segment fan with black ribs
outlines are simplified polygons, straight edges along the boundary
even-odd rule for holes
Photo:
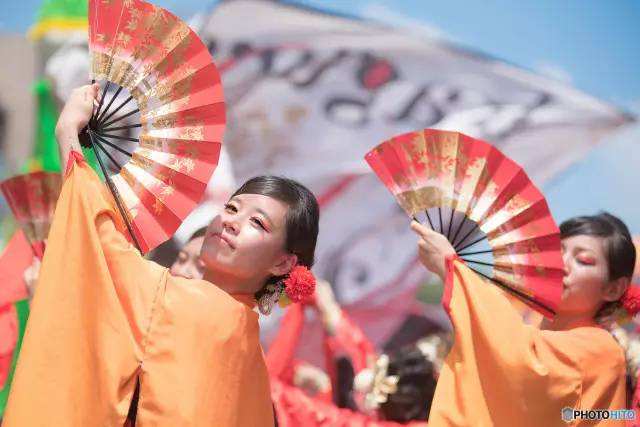
[[[559,231],[550,213],[544,197],[530,180],[522,168],[490,144],[456,132],[426,129],[395,137],[382,143],[369,152],[365,158],[373,170],[411,218],[446,236],[460,258],[472,269],[484,278],[516,295],[533,308],[549,317],[553,316],[561,298],[563,269]]]
[[[225,125],[225,107],[219,74],[205,45],[186,24],[166,10],[140,0],[90,0],[89,5],[89,43],[91,59],[91,80],[102,86],[98,104],[89,123],[80,136],[81,144],[94,150],[109,188],[113,194],[133,241],[142,252],[147,252],[170,237],[199,202],[218,162]]]

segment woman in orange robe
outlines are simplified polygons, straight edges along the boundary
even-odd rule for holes
[[[69,159],[65,182],[56,209],[31,314],[3,425],[10,427],[53,426],[121,426],[125,423],[137,380],[140,384],[137,418],[138,426],[273,426],[274,418],[267,371],[259,338],[258,314],[254,311],[256,293],[269,296],[263,306],[278,299],[269,294],[282,289],[281,280],[297,264],[311,266],[318,229],[318,206],[311,192],[295,182],[268,177],[251,180],[233,195],[224,211],[209,225],[201,255],[206,268],[204,280],[190,280],[172,276],[167,269],[145,259],[124,237],[125,229],[109,192],[80,156],[77,133],[88,121],[97,92],[96,85],[76,89],[58,121],[57,135],[63,157]],[[289,224],[297,227],[292,233]]]
[[[455,342],[439,378],[429,419],[429,426],[565,426],[561,411],[565,408],[580,410],[602,409],[616,410],[625,408],[625,363],[623,351],[609,332],[599,326],[596,319],[624,296],[632,274],[636,254],[627,228],[620,220],[608,214],[575,218],[560,225],[565,269],[562,301],[554,321],[544,321],[541,330],[524,323],[519,313],[500,289],[485,282],[461,261],[445,237],[415,222],[411,226],[419,236],[419,254],[424,265],[446,281],[443,302],[455,329]],[[624,421],[610,420],[603,425],[624,425]],[[570,425],[594,425],[592,421],[576,421]]]

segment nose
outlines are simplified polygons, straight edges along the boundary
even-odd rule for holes
[[[192,265],[188,267],[190,268],[185,269],[185,276],[186,278],[191,279],[196,278],[196,267]]]
[[[565,276],[569,275],[570,271],[570,258],[567,252],[565,251],[562,252],[563,263],[564,269],[563,267],[564,274]]]
[[[226,215],[222,217],[222,224],[223,230],[224,230],[233,235],[237,235],[239,230],[239,227],[236,219],[227,215]]]
[[[190,277],[189,276],[189,269],[187,268],[183,265],[175,265],[171,267],[170,273],[174,276],[188,278],[192,278]]]

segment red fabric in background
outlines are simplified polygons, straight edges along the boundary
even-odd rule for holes
[[[30,266],[33,260],[33,252],[26,238],[21,230],[17,230],[14,234],[0,255],[0,307],[27,298],[28,296],[26,285],[23,278],[23,274],[26,268]]]
[[[10,367],[18,335],[18,323],[15,308],[12,304],[17,301],[28,298],[28,293],[23,277],[24,270],[31,265],[34,256],[32,249],[22,231],[18,230],[12,237],[0,256],[0,388],[4,386]]]

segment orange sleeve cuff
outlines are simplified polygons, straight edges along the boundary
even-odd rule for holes
[[[456,261],[461,261],[457,254],[451,254],[453,255],[448,255],[445,259],[446,276],[444,286],[442,300],[442,304],[449,317],[451,318],[450,308],[451,296],[452,298],[453,285],[454,263]]]
[[[70,173],[74,164],[79,163],[79,164],[86,163],[86,162],[82,153],[78,152],[79,151],[72,150],[69,154],[66,164],[64,176],[66,179]]]

